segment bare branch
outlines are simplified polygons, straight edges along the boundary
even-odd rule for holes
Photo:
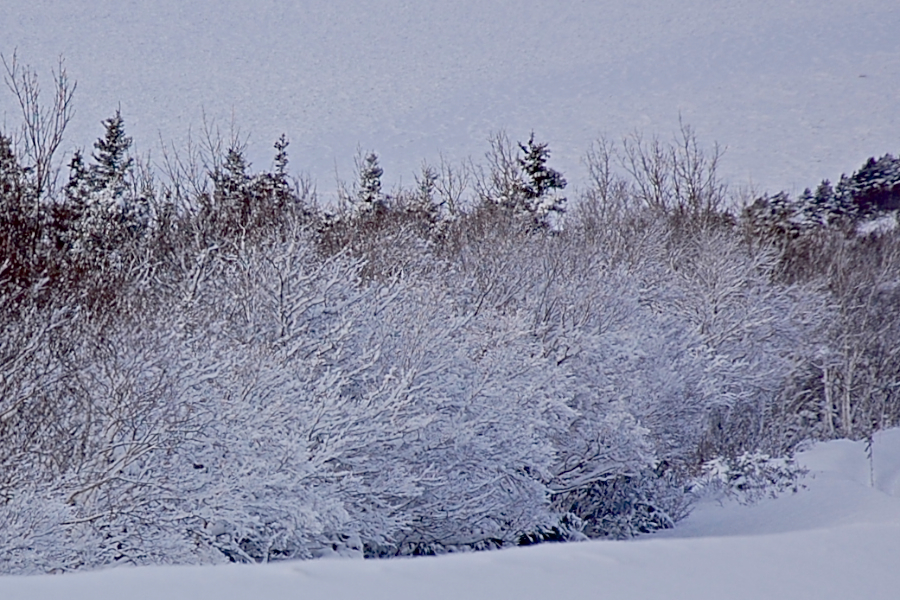
[[[4,81],[19,103],[23,118],[21,137],[24,155],[27,161],[26,166],[33,174],[36,202],[43,196],[52,194],[58,169],[53,166],[54,157],[63,139],[65,130],[74,115],[74,110],[72,101],[77,84],[69,80],[63,56],[59,57],[57,67],[53,72],[54,86],[54,96],[51,106],[42,106],[40,99],[40,88],[36,71],[27,65],[22,66],[15,51],[9,60],[0,53],[0,58],[5,70]]]

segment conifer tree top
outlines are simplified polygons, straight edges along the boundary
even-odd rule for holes
[[[127,155],[132,143],[132,138],[125,135],[124,121],[118,108],[115,115],[103,121],[105,132],[104,136],[96,141],[94,145],[96,152],[92,156],[96,164],[96,174],[101,182],[108,183],[121,177],[132,165],[133,160]]]

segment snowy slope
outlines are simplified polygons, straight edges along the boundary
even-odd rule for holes
[[[751,506],[711,503],[699,506],[688,519],[672,531],[634,541],[555,544],[493,552],[438,557],[376,561],[324,560],[255,566],[124,568],[72,575],[0,578],[0,598],[6,600],[64,598],[69,600],[166,599],[222,600],[249,598],[403,599],[514,598],[521,600],[563,597],[634,599],[676,598],[707,599],[896,599],[900,587],[900,428],[876,435],[872,472],[863,443],[840,441],[822,444],[799,456],[799,462],[811,471],[803,491]]]
[[[323,190],[334,189],[335,171],[349,179],[356,145],[379,151],[388,182],[410,181],[423,160],[481,158],[489,133],[504,127],[514,139],[524,139],[532,129],[554,149],[554,161],[574,183],[584,180],[579,158],[601,132],[616,138],[636,130],[667,137],[674,134],[680,113],[704,141],[728,146],[725,173],[733,183],[793,191],[857,168],[866,157],[897,151],[900,128],[900,4],[893,0],[738,0],[726,3],[713,0],[512,0],[435,2],[400,0],[231,0],[203,2],[177,0],[64,2],[56,0],[4,0],[0,29],[0,51],[8,56],[14,51],[46,75],[60,52],[67,57],[70,75],[79,81],[68,147],[89,146],[101,132],[100,122],[120,106],[139,150],[154,150],[160,139],[182,145],[190,126],[197,136],[204,113],[227,131],[231,117],[250,138],[250,157],[258,168],[270,166],[272,142],[284,131],[292,141],[293,168],[310,172]],[[7,128],[19,121],[13,97],[0,89],[0,124]]]

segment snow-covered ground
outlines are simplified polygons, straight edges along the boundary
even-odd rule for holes
[[[0,578],[0,597],[5,600],[65,598],[69,600],[159,599],[223,600],[253,598],[356,599],[530,598],[703,599],[897,599],[900,588],[900,428],[876,434],[872,464],[868,459],[864,442],[837,441],[819,445],[799,455],[798,462],[810,471],[801,491],[747,506],[730,502],[702,504],[674,530],[637,540],[552,544],[500,551],[422,558],[374,561],[352,560],[323,560],[250,566],[122,568],[70,575]]]
[[[231,118],[250,138],[249,157],[259,169],[271,166],[272,144],[283,131],[291,139],[292,168],[309,172],[324,191],[335,187],[335,172],[349,180],[356,146],[380,152],[386,183],[410,182],[424,159],[435,163],[442,151],[451,161],[482,157],[489,134],[504,127],[513,139],[525,139],[531,130],[552,145],[554,163],[575,184],[585,181],[580,158],[601,132],[615,138],[637,131],[669,137],[676,131],[680,114],[707,144],[716,141],[728,147],[723,172],[733,184],[752,184],[759,189],[796,191],[858,168],[867,157],[897,151],[900,128],[900,4],[895,0],[683,0],[456,0],[449,2],[394,0],[230,0],[203,2],[179,0],[62,2],[55,0],[4,0],[0,20],[0,52],[8,56],[17,48],[21,60],[37,67],[49,88],[49,71],[60,53],[66,57],[70,75],[78,81],[75,116],[66,147],[88,146],[103,132],[100,123],[120,105],[138,150],[155,152],[160,139],[182,145],[191,126],[197,138],[204,113],[227,131]],[[9,127],[20,121],[12,96],[0,89],[0,126]]]

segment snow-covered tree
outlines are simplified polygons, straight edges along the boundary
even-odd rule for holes
[[[566,199],[559,195],[559,191],[565,188],[567,183],[561,173],[551,168],[546,164],[550,155],[548,144],[535,142],[533,132],[526,144],[518,143],[521,154],[516,160],[525,177],[521,190],[526,211],[534,215],[535,219],[541,224],[548,225],[552,214],[564,212]]]
[[[121,111],[117,109],[115,115],[103,121],[104,129],[104,136],[98,139],[94,145],[96,152],[91,155],[95,163],[90,170],[90,175],[95,189],[110,188],[115,196],[123,195],[127,188],[127,177],[133,166],[133,159],[128,154],[132,144],[132,138],[125,135],[124,122]]]
[[[360,210],[366,213],[373,212],[378,208],[384,206],[384,197],[382,193],[382,185],[381,178],[384,170],[379,166],[378,156],[373,152],[369,152],[362,156],[358,157],[356,163],[358,174],[358,180],[355,185],[355,201]]]
[[[126,136],[121,112],[117,110],[115,115],[103,121],[105,132],[94,144],[95,151],[92,155],[92,164],[86,166],[81,151],[76,151],[69,163],[69,179],[64,189],[62,202],[57,204],[54,211],[57,239],[70,255],[81,261],[121,261],[120,253],[124,243],[144,232],[149,224],[149,198],[134,187],[134,160],[129,153],[133,139]]]
[[[562,214],[565,210],[565,198],[558,194],[567,184],[562,174],[546,165],[550,154],[548,144],[535,142],[533,133],[526,144],[519,143],[515,149],[502,131],[491,138],[491,150],[487,153],[488,171],[481,173],[476,185],[476,190],[485,206],[499,206],[511,214],[530,220],[532,225],[542,228],[550,226],[554,214]]]

